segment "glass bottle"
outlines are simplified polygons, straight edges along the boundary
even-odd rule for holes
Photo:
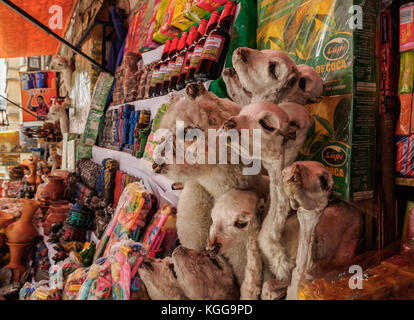
[[[227,57],[227,52],[231,38],[230,33],[230,29],[232,25],[235,10],[235,3],[229,0],[225,5],[218,24],[216,28],[208,35],[205,41],[199,64],[195,73],[195,79],[198,81],[214,80],[218,78]]]
[[[160,61],[159,68],[154,80],[155,82],[155,86],[153,96],[159,96],[160,94],[163,83],[164,75],[168,62],[167,60],[169,55],[169,51],[171,46],[171,40],[168,39],[165,44],[161,59]]]
[[[170,50],[168,62],[165,74],[164,73],[164,78],[163,85],[161,91],[161,95],[166,95],[168,92],[168,88],[170,84],[171,76],[173,70],[175,65],[175,60],[177,52],[178,43],[180,39],[177,35],[173,39]]]
[[[206,39],[209,33],[216,28],[219,18],[220,14],[218,11],[214,11],[211,16],[207,26],[206,30],[202,35],[198,41],[193,51],[192,56],[190,61],[188,73],[185,82],[186,84],[191,83],[197,81],[194,77],[196,71],[199,63],[205,42]]]
[[[187,42],[188,34],[187,32],[183,32],[180,39],[178,46],[176,56],[172,58],[175,60],[174,67],[174,68],[171,73],[170,84],[168,90],[170,92],[174,90],[177,90],[176,86],[178,81],[186,53],[187,47],[188,47]]]

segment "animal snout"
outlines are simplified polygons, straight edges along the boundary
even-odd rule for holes
[[[231,118],[229,119],[224,123],[222,127],[225,131],[230,131],[228,130],[235,129],[237,126],[237,124],[235,120]]]
[[[152,165],[152,170],[156,173],[158,174],[161,173],[166,166],[166,164],[164,163],[159,164],[155,162]]]
[[[215,240],[213,241],[209,241],[209,242],[206,248],[207,251],[211,258],[212,257],[213,257],[219,253],[221,246],[221,244]]]

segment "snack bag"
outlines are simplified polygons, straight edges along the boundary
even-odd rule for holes
[[[80,288],[86,279],[88,274],[89,268],[79,268],[69,275],[66,282],[62,295],[62,299],[65,300],[77,300]]]
[[[147,219],[150,219],[153,212],[154,197],[139,183],[135,182],[129,184],[123,191],[118,203],[114,216],[108,226],[102,238],[97,247],[94,258],[94,261],[102,256],[108,256],[113,245],[123,239],[130,239],[137,241],[142,235],[145,229],[147,223]]]
[[[150,223],[142,240],[142,242],[147,248],[149,252],[149,256],[153,257],[157,257],[166,256],[170,254],[175,247],[176,242],[177,238],[176,229],[176,209],[166,202],[157,212],[154,216]]]

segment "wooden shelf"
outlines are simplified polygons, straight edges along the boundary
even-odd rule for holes
[[[414,187],[414,177],[397,177],[396,180],[396,185],[401,186],[407,186]]]

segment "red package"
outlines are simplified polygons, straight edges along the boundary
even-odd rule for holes
[[[380,57],[380,91],[390,90],[393,91],[398,91],[398,72],[397,74],[398,68],[397,63],[398,59],[398,55],[393,49],[393,34],[391,24],[391,14],[390,10],[385,10],[387,11],[381,12],[381,34]]]
[[[412,109],[413,97],[412,93],[409,93],[405,94],[401,94],[399,95],[400,103],[401,108],[399,117],[396,128],[395,134],[398,135],[409,135],[411,127]]]
[[[407,160],[406,171],[406,176],[414,177],[414,135],[410,135],[408,141],[408,150],[406,156]]]
[[[406,173],[407,161],[408,143],[409,137],[407,136],[397,136],[396,139],[396,171],[397,175],[401,176],[405,176]]]

